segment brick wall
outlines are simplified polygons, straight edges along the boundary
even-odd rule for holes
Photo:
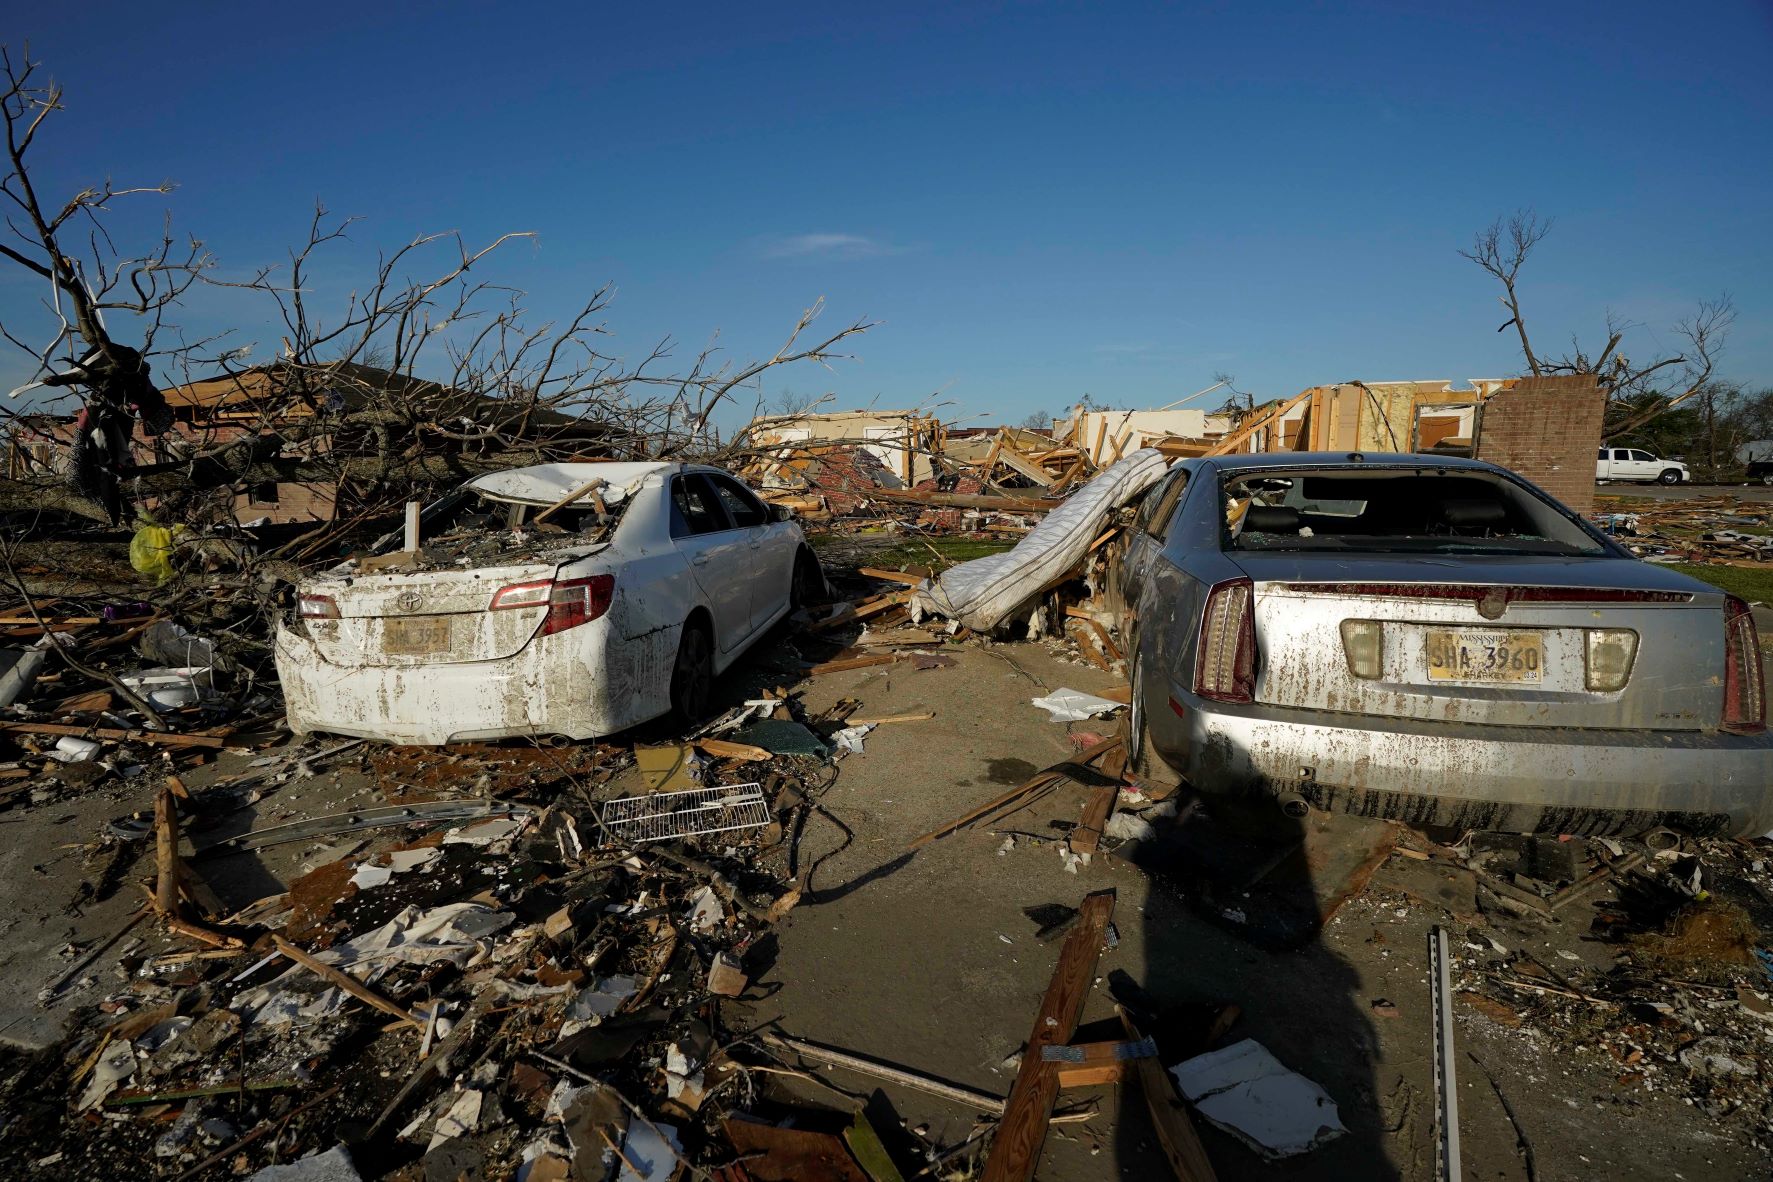
[[[1511,389],[1495,394],[1484,405],[1476,448],[1476,457],[1511,469],[1580,514],[1593,510],[1595,491],[1595,462],[1606,399],[1592,375],[1525,378]]]

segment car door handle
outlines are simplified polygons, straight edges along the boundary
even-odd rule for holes
[[[709,562],[710,556],[704,552],[693,556],[691,559],[692,564],[698,566],[704,566]]]

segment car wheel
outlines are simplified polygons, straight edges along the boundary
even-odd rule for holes
[[[1668,469],[1663,471],[1658,478],[1659,482],[1665,485],[1673,485],[1681,483],[1681,474],[1678,470],[1672,469]]]
[[[701,720],[707,713],[713,682],[713,646],[706,624],[693,619],[684,626],[673,670],[670,691],[671,706],[680,723],[693,724]]]
[[[1762,475],[1761,480],[1764,485],[1773,486],[1773,472],[1769,472]]]
[[[1144,707],[1142,678],[1135,652],[1131,665],[1131,686],[1130,703],[1124,723],[1123,738],[1128,758],[1128,767],[1139,779],[1158,786],[1175,786],[1180,780],[1157,753],[1151,741]]]
[[[803,548],[797,552],[791,583],[790,596],[791,610],[797,610],[823,601],[826,594],[826,584],[821,565],[811,551]]]

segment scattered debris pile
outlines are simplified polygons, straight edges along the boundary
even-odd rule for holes
[[[1666,563],[1764,563],[1773,561],[1773,505],[1720,495],[1665,502],[1632,501],[1629,512],[1621,498],[1598,498],[1606,507],[1590,516],[1592,521],[1646,561]]]
[[[799,704],[784,692],[730,712],[688,743],[628,752],[606,745],[575,747],[578,758],[546,775],[548,749],[522,761],[511,748],[385,752],[357,741],[288,749],[245,777],[182,798],[163,787],[153,816],[123,827],[156,867],[152,901],[125,926],[136,933],[115,982],[88,968],[104,947],[82,951],[54,992],[96,994],[64,1046],[9,1065],[0,1156],[9,1177],[128,1159],[161,1178],[278,1168],[268,1178],[671,1179],[687,1162],[732,1179],[792,1177],[789,1143],[815,1134],[783,1129],[767,1081],[784,1049],[724,1025],[720,999],[739,997],[771,958],[772,929],[794,906],[814,873],[798,847],[835,765],[867,729],[841,717],[798,718]],[[379,772],[385,795],[408,803],[292,822],[216,839],[213,824],[251,788],[292,772],[312,777],[343,756]],[[205,871],[277,844],[349,837],[347,851],[245,907],[228,909],[205,883]],[[452,766],[459,793],[424,804],[391,780],[437,781]],[[820,1146],[858,1167],[866,1121]],[[621,792],[615,776],[633,762],[646,790]],[[500,794],[464,799],[459,788]]]

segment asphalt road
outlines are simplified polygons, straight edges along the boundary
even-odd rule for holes
[[[1725,485],[1687,484],[1672,486],[1644,483],[1613,482],[1596,486],[1597,496],[1640,497],[1668,501],[1676,501],[1723,495],[1731,495],[1746,501],[1773,502],[1773,486],[1761,484],[1729,484]]]

